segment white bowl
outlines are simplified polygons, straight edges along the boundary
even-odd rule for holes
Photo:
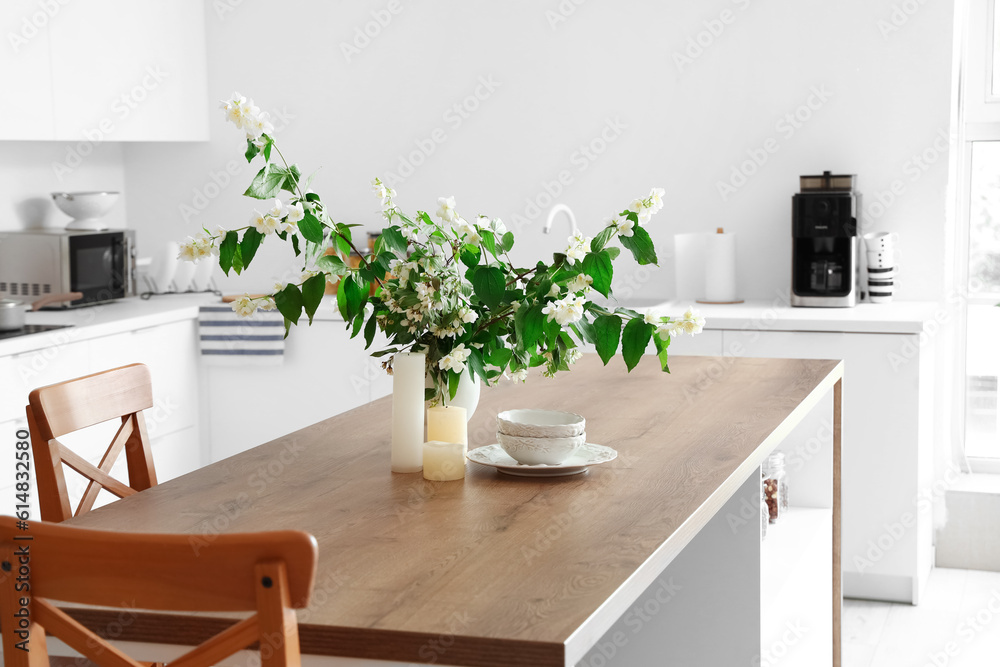
[[[58,209],[74,219],[67,225],[67,229],[77,229],[100,230],[107,229],[108,225],[98,220],[110,210],[119,198],[119,192],[103,191],[99,192],[54,192],[50,194]]]
[[[560,411],[533,409],[515,409],[502,412],[497,416],[498,432],[515,436],[541,438],[549,438],[578,436],[584,433],[586,424],[585,419],[580,415],[573,413]]]
[[[505,434],[498,431],[497,436],[499,442],[504,451],[521,464],[530,465],[557,465],[562,463],[567,459],[581,446],[585,443],[586,438],[585,434],[561,438],[543,438],[523,437]]]

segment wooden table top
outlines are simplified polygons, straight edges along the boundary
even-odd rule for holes
[[[191,533],[193,547],[208,545],[217,533],[299,528],[314,534],[320,547],[317,579],[310,607],[299,612],[302,652],[425,663],[495,666],[575,664],[717,511],[784,435],[842,375],[841,361],[679,357],[671,360],[672,374],[663,374],[652,356],[627,375],[618,358],[606,369],[595,355],[586,355],[569,374],[483,389],[480,405],[470,424],[470,447],[494,443],[495,415],[503,409],[533,407],[575,411],[587,417],[588,441],[617,448],[620,458],[577,476],[539,479],[510,477],[470,462],[465,481],[427,483],[420,474],[392,474],[389,469],[391,398],[383,398],[71,520],[72,525],[124,531]],[[229,623],[225,618],[201,617],[195,624],[177,617],[148,614],[126,627],[120,639],[195,645]],[[268,412],[264,396],[260,405],[247,406],[247,419],[282,419]],[[89,625],[100,626],[111,617],[82,609],[75,615]],[[307,400],[322,400],[322,382],[313,378]]]

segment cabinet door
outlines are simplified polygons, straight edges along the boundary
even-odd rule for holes
[[[192,141],[208,139],[208,112],[203,2],[199,0],[91,0],[63,5],[51,21],[51,89],[53,93],[55,138],[60,140],[115,141]]]
[[[228,366],[204,364],[207,402],[206,413],[210,437],[212,461],[217,461],[367,403],[373,391],[383,391],[384,382],[381,373],[363,348],[363,341],[350,339],[343,322],[317,321],[310,326],[300,326],[287,338],[283,362],[277,366]]]
[[[60,3],[41,3],[36,0],[5,0],[0,18],[0,30],[5,42],[0,49],[0,108],[0,140],[50,140],[54,138],[53,93],[51,82],[50,33],[52,17],[65,9]]]
[[[668,350],[670,356],[722,356],[723,350],[722,330],[705,330],[695,336],[681,335],[673,336]],[[648,349],[652,351],[652,346]]]
[[[917,530],[912,529],[891,535],[891,548],[872,550],[871,544],[886,543],[887,526],[900,525],[905,514],[917,514],[919,431],[919,347],[915,335],[798,332],[746,330],[724,332],[724,348],[727,355],[752,357],[844,359],[843,450],[842,472],[843,544],[843,565],[845,572],[864,573],[869,581],[875,581],[871,575],[883,574],[901,578],[916,576]],[[864,591],[844,590],[846,594],[864,597]],[[824,431],[829,427],[819,423],[813,428]]]

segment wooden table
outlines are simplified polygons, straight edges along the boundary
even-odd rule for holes
[[[587,355],[570,374],[483,390],[481,403],[469,427],[472,446],[492,443],[497,411],[517,407],[540,407],[576,411],[587,417],[588,440],[617,448],[620,458],[579,476],[541,479],[516,478],[470,463],[465,481],[430,483],[417,474],[390,474],[390,398],[378,400],[69,521],[73,525],[123,531],[191,533],[192,549],[208,548],[217,533],[292,528],[307,530],[317,538],[320,552],[316,587],[310,608],[298,612],[303,653],[408,662],[484,666],[577,664],[648,589],[653,591],[666,568],[743,487],[759,494],[760,462],[823,397],[833,395],[832,570],[833,664],[839,664],[839,479],[841,362],[835,361],[679,357],[671,360],[672,374],[662,374],[652,357],[627,376],[618,359],[605,369],[596,356]],[[120,640],[195,645],[232,621],[216,616],[180,616],[140,613],[120,630]],[[119,617],[119,612],[79,609],[74,615],[98,631]],[[321,378],[303,379],[303,400],[322,400]],[[266,395],[258,405],[247,406],[247,419],[282,419],[268,412]],[[759,545],[759,524],[743,533],[743,543]]]

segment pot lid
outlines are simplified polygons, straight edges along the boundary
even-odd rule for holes
[[[4,298],[5,299],[0,299],[0,308],[14,308],[22,306],[22,302],[17,300]]]

